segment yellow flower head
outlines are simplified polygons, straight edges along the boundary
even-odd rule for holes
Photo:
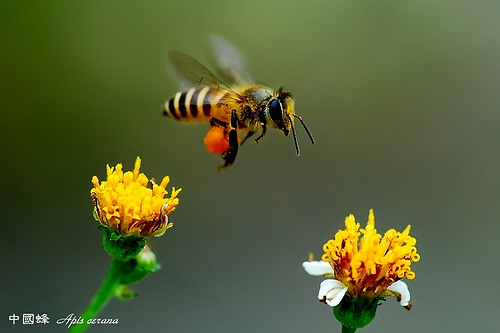
[[[353,215],[348,216],[345,221],[345,229],[337,232],[334,239],[327,241],[323,246],[324,253],[321,259],[330,264],[334,272],[335,278],[347,287],[347,294],[354,296],[361,296],[374,298],[382,295],[391,284],[405,277],[411,280],[415,277],[415,273],[411,270],[411,263],[419,261],[420,257],[415,246],[417,240],[409,235],[410,225],[401,233],[393,229],[388,230],[383,237],[375,228],[375,224],[373,210],[370,210],[368,221],[365,229],[360,229],[360,224],[356,223]]]
[[[172,188],[172,192],[169,198],[164,198],[167,193],[166,188],[169,182],[169,176],[164,177],[160,184],[156,184],[154,179],[149,180],[143,173],[139,173],[141,159],[137,157],[133,171],[122,172],[122,164],[117,164],[115,168],[107,166],[107,181],[100,182],[96,175],[91,179],[94,187],[91,191],[91,197],[93,201],[95,219],[115,233],[125,236],[148,237],[157,237],[163,235],[173,224],[168,222],[168,214],[174,211],[179,202],[177,196],[181,189]],[[151,187],[146,186],[151,183]]]

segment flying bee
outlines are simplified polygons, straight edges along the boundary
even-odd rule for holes
[[[314,145],[314,140],[304,121],[294,112],[294,100],[289,91],[284,91],[282,87],[274,90],[266,86],[254,83],[246,65],[246,61],[242,54],[226,41],[219,37],[213,36],[211,41],[214,58],[222,75],[234,84],[228,85],[199,62],[183,52],[173,51],[169,53],[169,62],[175,76],[181,79],[182,84],[192,87],[179,93],[165,103],[164,116],[178,120],[190,122],[199,121],[208,121],[211,127],[205,139],[205,143],[209,151],[221,155],[224,160],[223,164],[219,166],[218,170],[231,166],[234,162],[238,152],[238,147],[258,131],[259,135],[254,141],[258,143],[265,134],[269,125],[283,132],[286,137],[291,132],[294,140],[297,156],[301,155],[293,120],[298,119]],[[241,132],[244,138],[239,140]]]

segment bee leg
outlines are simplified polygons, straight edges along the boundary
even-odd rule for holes
[[[226,128],[228,127],[228,124],[219,119],[215,118],[211,118],[209,122],[211,127],[214,126],[218,126]]]
[[[248,131],[247,133],[240,143],[240,145],[243,145],[246,141],[249,138],[257,132],[254,131]]]
[[[267,129],[265,124],[262,124],[262,131],[260,135],[255,139],[255,142],[258,143],[260,139],[264,136],[265,136],[266,132]]]
[[[229,143],[229,147],[222,155],[224,160],[224,164],[219,166],[218,170],[231,166],[234,162],[237,155],[238,149],[238,132],[237,134],[238,119],[236,114],[236,110],[232,110],[231,116],[231,120],[229,126],[229,132],[228,137]]]

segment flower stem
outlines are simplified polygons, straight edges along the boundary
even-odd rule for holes
[[[342,325],[342,329],[341,332],[344,333],[352,333],[356,332],[356,329],[354,328],[352,328]]]
[[[119,260],[114,259],[111,264],[109,271],[106,277],[99,290],[91,301],[87,308],[81,316],[83,319],[83,323],[79,324],[74,324],[69,331],[71,333],[79,333],[84,331],[88,325],[87,321],[94,318],[108,301],[114,296],[117,289],[120,285],[119,280],[120,282],[121,268],[122,264]]]

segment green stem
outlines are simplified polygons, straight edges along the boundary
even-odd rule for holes
[[[342,325],[342,329],[341,332],[344,333],[352,333],[356,332],[356,329],[354,328],[352,328]]]
[[[121,266],[122,264],[119,260],[114,259],[111,264],[108,274],[106,277],[99,290],[94,297],[87,308],[81,316],[83,319],[83,324],[74,324],[69,331],[69,333],[79,333],[84,331],[88,325],[87,321],[94,318],[108,301],[114,296],[117,289],[120,285]]]

